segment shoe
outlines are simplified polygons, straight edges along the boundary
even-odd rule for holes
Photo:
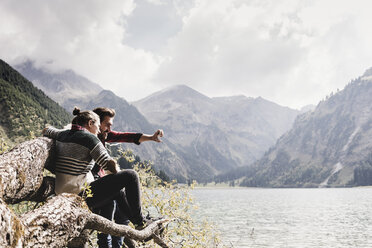
[[[140,231],[141,230],[145,229],[146,227],[158,219],[152,218],[150,217],[149,214],[145,217],[143,217],[143,219],[141,223],[137,225],[135,225],[135,229]],[[142,241],[143,242],[147,242],[151,240],[153,238],[152,235]]]
[[[164,218],[162,217],[156,217],[158,218],[150,217],[150,216],[148,213],[146,217],[143,217],[142,223],[139,224],[135,226],[135,229],[138,230],[142,230],[152,223],[158,220],[160,220]]]

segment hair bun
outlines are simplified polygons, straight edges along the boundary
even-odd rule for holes
[[[73,115],[79,115],[80,113],[80,109],[77,107],[75,107],[73,111]]]

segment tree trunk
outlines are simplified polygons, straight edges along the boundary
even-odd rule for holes
[[[52,156],[48,155],[53,152],[54,143],[51,139],[45,138],[39,138],[22,143],[14,148],[10,151],[5,153],[0,156],[0,197],[7,203],[13,204],[24,200],[28,200],[39,188],[43,180],[43,170],[45,165],[51,161]]]
[[[0,247],[23,247],[23,241],[24,231],[25,227],[21,221],[6,204],[3,199],[0,198]]]
[[[0,247],[30,247],[34,248],[41,247],[83,247],[88,229],[101,231],[116,236],[124,236],[129,239],[144,240],[151,237],[162,247],[169,247],[161,240],[156,235],[167,220],[158,220],[139,232],[127,226],[116,224],[91,212],[82,198],[74,194],[63,194],[49,198],[41,207],[17,217],[7,205],[26,200],[44,201],[54,190],[54,179],[50,177],[43,178],[43,168],[53,163],[54,147],[54,142],[47,138],[38,138],[31,141],[24,142],[8,152],[0,155]]]
[[[24,238],[26,247],[64,247],[71,240],[79,236],[84,229],[88,217],[91,213],[82,198],[74,194],[62,194],[48,200],[43,206],[22,216],[21,218],[26,227]]]

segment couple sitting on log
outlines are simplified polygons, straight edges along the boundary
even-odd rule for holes
[[[149,135],[140,133],[116,132],[112,131],[111,128],[115,114],[115,110],[108,108],[97,108],[92,111],[81,111],[76,107],[73,112],[74,116],[70,130],[60,130],[50,127],[43,129],[43,135],[56,140],[56,153],[55,172],[56,176],[55,189],[56,194],[67,193],[83,194],[83,189],[89,185],[93,196],[86,198],[86,202],[91,210],[109,219],[113,219],[114,210],[117,209],[116,215],[125,216],[119,224],[128,224],[127,218],[133,223],[137,230],[143,229],[148,223],[154,221],[150,218],[142,216],[140,194],[140,186],[138,174],[133,170],[120,170],[116,162],[108,153],[105,147],[105,142],[127,142],[139,144],[145,141],[149,141],[162,142],[159,138],[163,136],[163,130],[157,130],[153,135]],[[121,247],[123,240],[119,237],[114,237],[111,239],[105,234],[98,234],[98,241],[99,247]],[[95,174],[96,178],[92,175]]]

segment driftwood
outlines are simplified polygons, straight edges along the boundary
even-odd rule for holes
[[[38,138],[19,145],[7,153],[0,155],[0,247],[84,247],[91,229],[117,236],[125,236],[129,247],[136,247],[134,240],[142,241],[151,237],[161,247],[169,247],[163,240],[156,235],[167,220],[159,220],[140,231],[124,225],[119,225],[91,212],[82,198],[74,194],[63,194],[56,196],[52,196],[54,179],[50,177],[43,177],[43,169],[52,163],[54,146],[53,141],[47,138]],[[7,204],[12,204],[24,201],[43,201],[49,197],[42,206],[20,216],[16,216]]]

